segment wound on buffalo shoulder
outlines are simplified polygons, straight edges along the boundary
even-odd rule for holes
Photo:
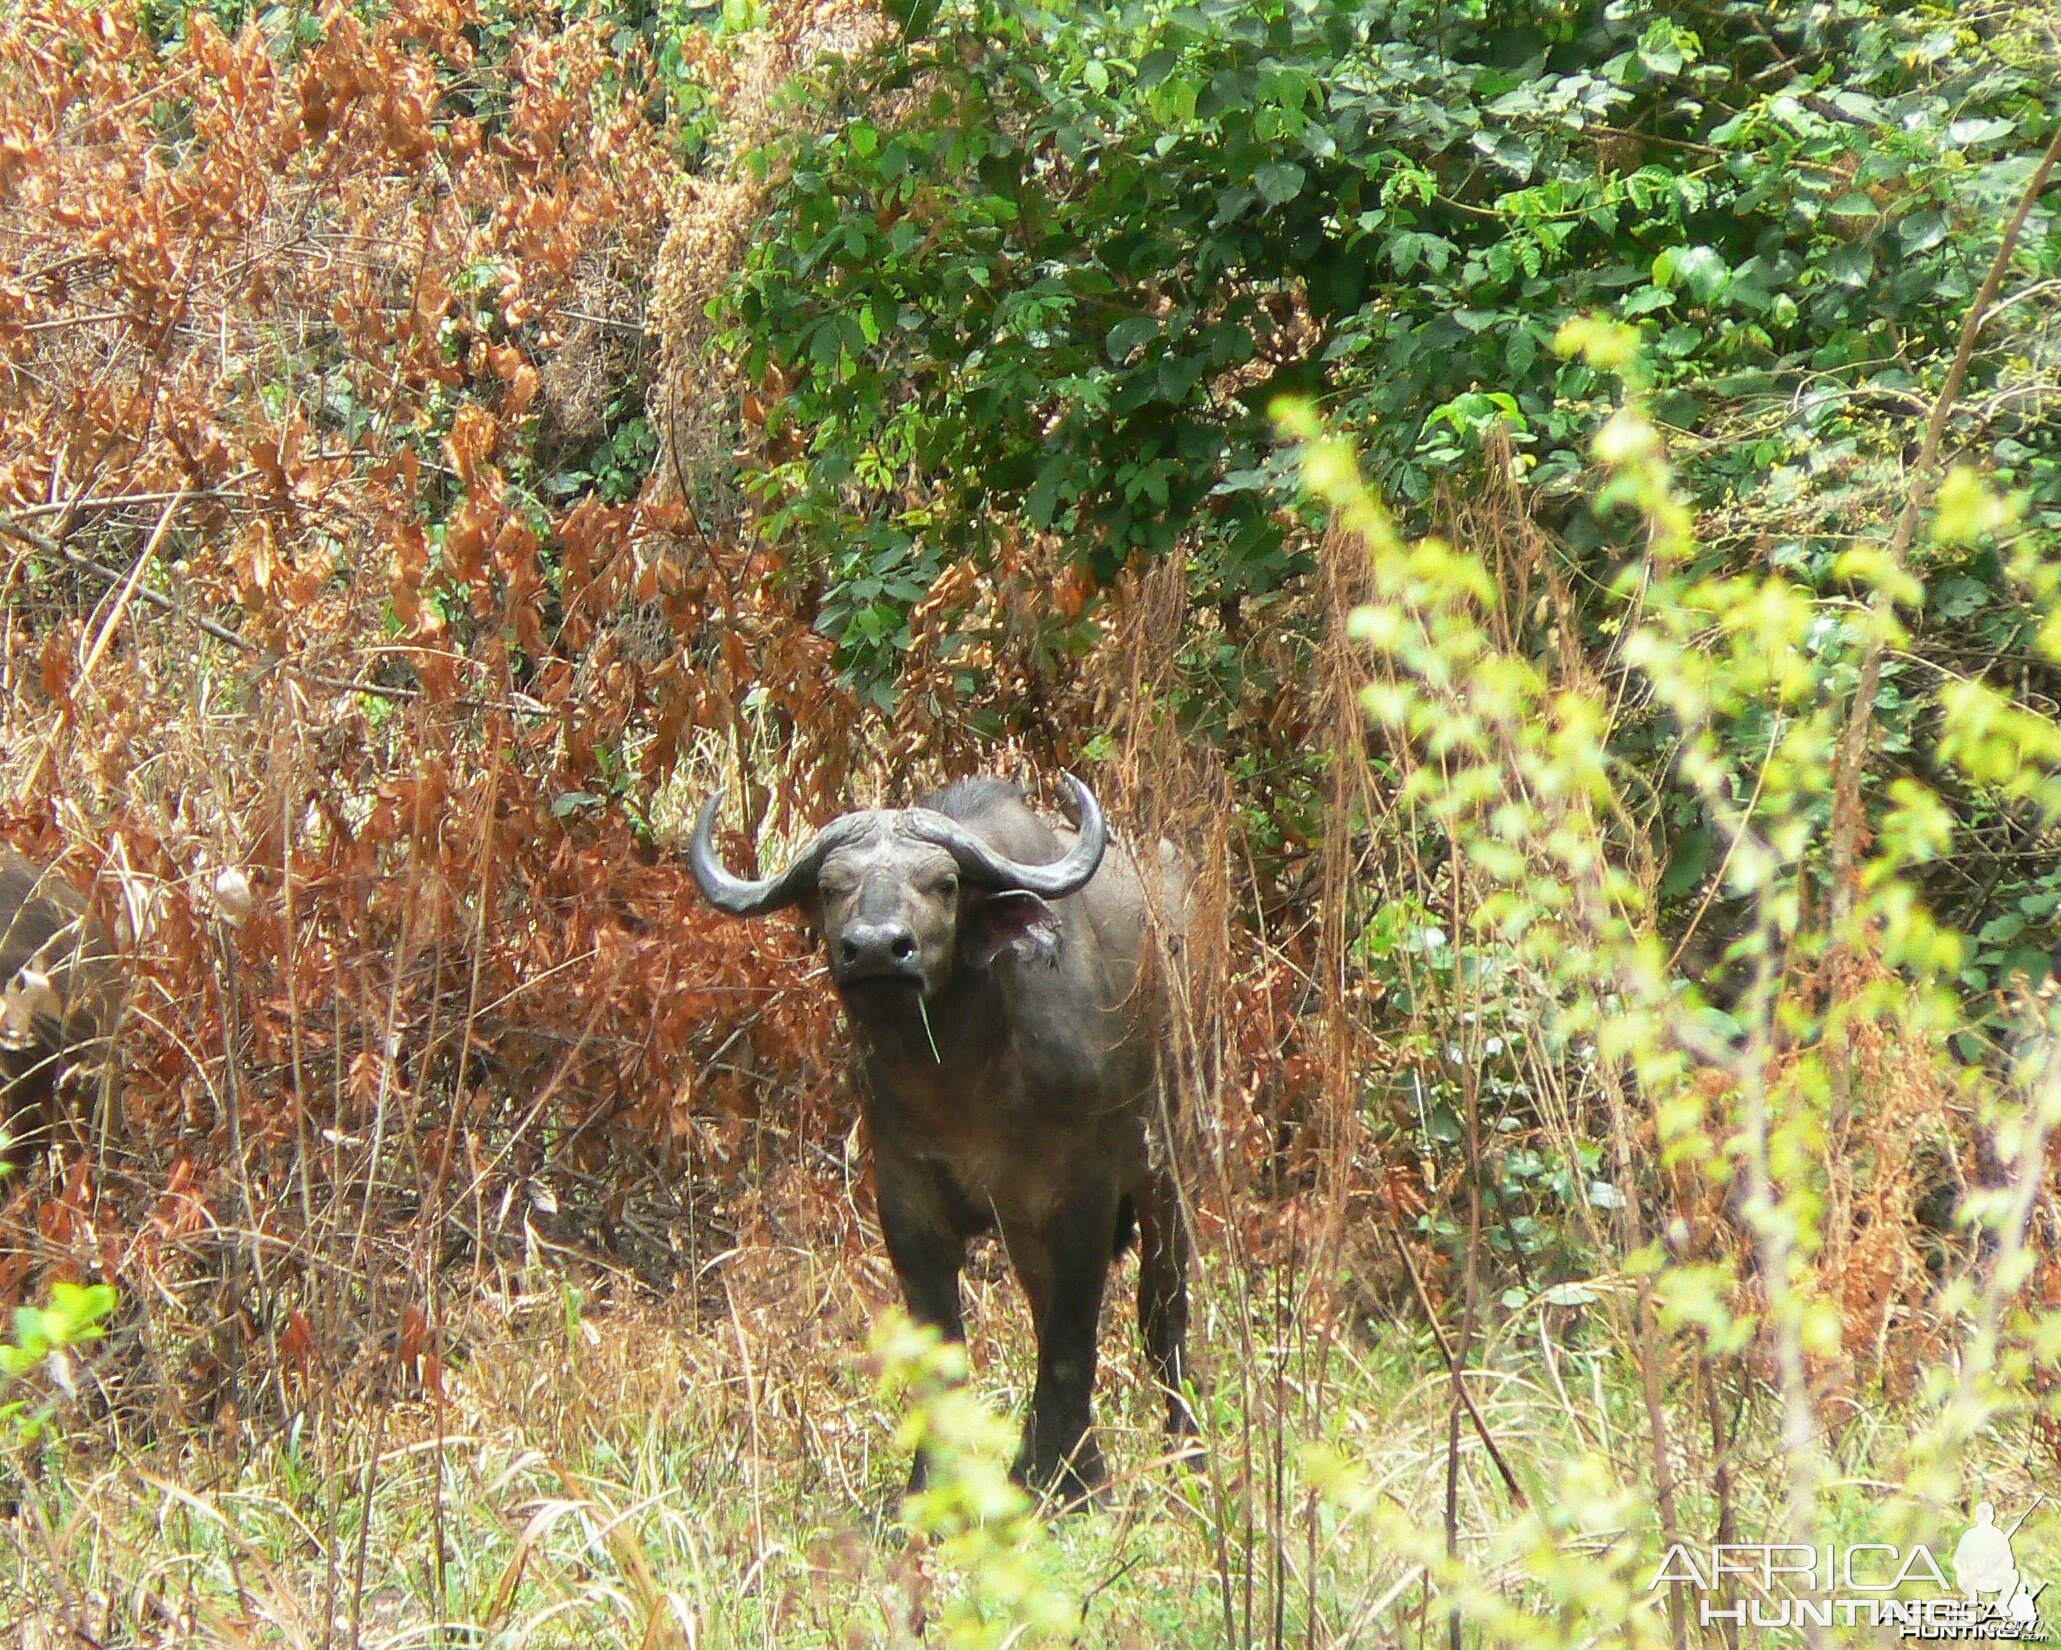
[[[1056,967],[1062,938],[1057,914],[1045,900],[1028,892],[1013,891],[990,895],[973,901],[962,920],[961,955],[975,969],[988,969],[1000,956],[1009,955],[1021,962],[1041,961]]]

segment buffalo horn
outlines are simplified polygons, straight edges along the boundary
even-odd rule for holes
[[[823,859],[834,849],[871,828],[876,816],[869,812],[846,814],[823,827],[787,867],[771,877],[755,880],[735,877],[721,865],[712,840],[713,826],[726,797],[719,791],[707,800],[700,811],[692,837],[689,858],[695,881],[709,903],[729,915],[743,917],[762,915],[790,905],[808,896]]]
[[[1077,892],[1094,877],[1108,844],[1104,816],[1091,790],[1071,773],[1064,775],[1073,792],[1078,818],[1078,840],[1060,859],[1046,864],[1023,864],[1005,856],[950,817],[927,809],[911,809],[906,816],[911,833],[950,851],[966,878],[996,891],[1021,890],[1052,900]]]

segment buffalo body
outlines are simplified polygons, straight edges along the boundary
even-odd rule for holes
[[[757,883],[731,877],[716,860],[709,837],[719,797],[702,810],[693,864],[705,896],[740,916],[797,903],[816,925],[860,1054],[862,1103],[886,1244],[911,1315],[962,1339],[960,1276],[970,1238],[997,1231],[1030,1302],[1037,1341],[1037,1380],[1016,1469],[1022,1479],[1082,1494],[1104,1477],[1089,1425],[1099,1313],[1109,1265],[1135,1231],[1140,1251],[1138,1319],[1174,1436],[1194,1430],[1183,1395],[1187,1238],[1170,1149],[1165,994],[1152,940],[1155,915],[1177,941],[1189,884],[1182,858],[1166,843],[1146,868],[1108,836],[1093,796],[1074,780],[1080,831],[1060,832],[1039,819],[1013,784],[980,779],[954,784],[915,807],[849,814],[823,829],[786,871]]]
[[[0,851],[0,1135],[0,1163],[20,1164],[38,1147],[54,1119],[60,1085],[95,1069],[106,1071],[121,1008],[121,978],[112,943],[77,891],[51,871],[12,851]]]

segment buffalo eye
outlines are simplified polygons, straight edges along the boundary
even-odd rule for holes
[[[952,874],[946,874],[936,882],[934,890],[940,897],[951,898],[956,894],[958,887],[958,878]]]

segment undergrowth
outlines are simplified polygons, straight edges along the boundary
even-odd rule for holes
[[[1305,1318],[1244,1354],[1231,1321],[1243,1283],[1214,1269],[1202,1281],[1197,1325],[1210,1459],[1192,1471],[1160,1462],[1156,1404],[1137,1359],[1112,1357],[1100,1399],[1115,1487],[1102,1507],[969,1552],[951,1543],[960,1515],[902,1514],[907,1400],[874,1378],[865,1321],[889,1296],[883,1269],[836,1276],[795,1257],[707,1322],[644,1307],[569,1318],[555,1289],[506,1300],[501,1330],[446,1376],[443,1399],[284,1434],[247,1453],[171,1445],[102,1461],[82,1438],[68,1471],[47,1475],[0,1539],[0,1573],[36,1647],[78,1630],[99,1643],[818,1646],[1068,1642],[1089,1645],[1442,1643],[1441,1555],[1397,1531],[1401,1509],[1436,1507],[1445,1483],[1447,1378],[1430,1339],[1398,1322],[1325,1333]],[[1661,1552],[1635,1495],[1644,1449],[1636,1373],[1587,1309],[1537,1302],[1493,1336],[1474,1381],[1483,1415],[1537,1513],[1506,1526],[1495,1471],[1475,1439],[1460,1450],[1462,1553],[1476,1588],[1541,1624],[1561,1618],[1565,1641],[1665,1642],[1665,1594],[1646,1585]],[[991,1278],[972,1304],[973,1395],[989,1417],[943,1494],[1010,1498],[1000,1474],[1032,1373],[1019,1303]],[[1843,1430],[1827,1492],[1826,1540],[1876,1538],[1880,1484],[1916,1417],[1886,1408]],[[2041,1475],[2006,1431],[1971,1463],[2000,1506],[2029,1504]],[[1741,1530],[1773,1527],[1780,1507],[1760,1488],[1734,1508]],[[1758,1427],[1737,1440],[1743,1482],[1779,1443]],[[792,1322],[832,1320],[837,1332],[797,1347]],[[1583,1591],[1572,1596],[1547,1553],[1581,1565]],[[2061,1546],[2020,1544],[2034,1567],[2061,1560]],[[1696,1491],[1681,1511],[1714,1524],[1716,1505]],[[1961,1516],[1948,1497],[1922,1509],[1944,1527]]]

